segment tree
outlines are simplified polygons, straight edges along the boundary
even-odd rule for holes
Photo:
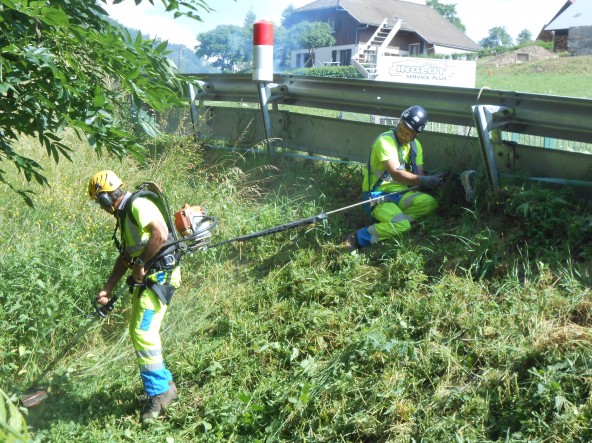
[[[531,32],[527,29],[523,29],[518,35],[516,41],[518,45],[520,45],[531,42],[533,41],[532,37],[533,37]]]
[[[181,44],[174,44],[169,42],[168,48],[171,52],[166,57],[173,62],[177,66],[180,73],[210,73],[219,72],[219,70],[210,66],[205,59],[198,57],[195,53],[194,49]]]
[[[331,46],[335,44],[335,39],[332,35],[332,31],[330,25],[326,22],[300,22],[290,28],[290,32],[298,46],[309,50],[309,60],[312,66],[314,66],[315,56],[315,48]]]
[[[246,27],[252,27],[254,23],[256,20],[256,15],[252,7],[250,7],[243,21],[243,26]]]
[[[288,68],[289,64],[290,56],[291,51],[296,48],[295,42],[290,30],[282,25],[274,29],[274,57],[276,66],[281,70]]]
[[[2,30],[0,34],[0,161],[11,161],[28,182],[35,181],[42,185],[48,184],[37,161],[18,152],[17,145],[18,138],[34,136],[56,163],[63,157],[68,158],[72,149],[63,142],[64,129],[71,128],[100,155],[105,151],[121,156],[132,154],[142,158],[145,152],[136,133],[126,130],[125,122],[120,116],[131,116],[146,134],[156,135],[158,130],[153,117],[136,105],[145,104],[148,108],[161,111],[187,103],[183,96],[183,82],[174,67],[166,58],[166,42],[159,44],[138,34],[134,39],[127,30],[114,26],[101,6],[105,1],[58,0],[50,2],[15,2],[11,0],[0,0],[0,19]],[[199,20],[197,10],[210,10],[202,0],[185,0],[183,12],[177,0],[161,0],[162,4],[177,17],[182,15]],[[5,180],[4,170],[0,169],[0,181],[19,193],[28,204],[32,204],[27,192],[17,189]],[[138,5],[143,0],[135,0]]]
[[[256,16],[254,12],[252,6],[247,13],[243,21],[243,25],[242,32],[243,36],[242,38],[244,43],[243,52],[244,58],[246,63],[252,62],[253,58],[253,36],[254,24],[256,20]]]
[[[220,68],[222,72],[230,71],[232,72],[237,69],[242,69],[247,61],[245,54],[245,48],[249,43],[245,40],[246,36],[241,27],[234,25],[219,25],[213,30],[198,34],[197,38],[200,43],[196,48],[196,53],[198,56],[213,60],[211,63],[212,66]]]
[[[437,0],[427,0],[426,5],[432,8],[449,21],[457,28],[464,32],[466,31],[466,27],[462,23],[460,19],[457,14],[456,8],[456,4],[442,4]]]
[[[291,14],[293,13],[295,9],[293,5],[289,4],[283,11],[281,17],[281,23],[280,21],[281,26],[286,26],[286,23]]]
[[[508,48],[513,46],[512,38],[508,33],[505,27],[498,27],[490,28],[488,37],[483,39],[478,43],[484,48],[489,48],[493,49],[500,48]]]

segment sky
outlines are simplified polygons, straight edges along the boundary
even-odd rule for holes
[[[246,15],[252,8],[257,20],[267,20],[279,25],[283,11],[291,4],[296,8],[312,2],[311,0],[204,0],[214,11],[200,13],[203,22],[187,19],[173,19],[173,14],[165,12],[158,0],[154,2],[156,6],[151,6],[149,0],[144,0],[138,7],[133,0],[127,0],[117,5],[112,5],[110,0],[109,5],[105,8],[111,17],[128,28],[138,29],[154,38],[185,45],[193,49],[197,43],[196,35],[208,31],[222,24],[231,24],[242,26]],[[566,0],[439,0],[443,4],[456,4],[457,15],[466,28],[465,34],[477,43],[489,35],[489,29],[502,25],[514,40],[522,30],[528,29],[535,38],[542,28],[551,21],[553,17],[566,2]],[[415,2],[423,3],[422,0],[410,0]]]

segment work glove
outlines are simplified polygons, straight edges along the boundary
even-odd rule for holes
[[[443,186],[444,182],[444,174],[434,174],[436,175],[422,176],[419,177],[419,182],[420,186],[428,189],[435,190]]]

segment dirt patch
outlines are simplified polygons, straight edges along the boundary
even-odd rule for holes
[[[496,67],[506,66],[508,65],[526,63],[538,60],[554,59],[559,57],[558,55],[540,46],[534,45],[521,48],[517,50],[492,57],[489,61],[490,64]]]

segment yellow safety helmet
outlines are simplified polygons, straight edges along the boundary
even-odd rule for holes
[[[88,194],[90,199],[96,200],[98,194],[104,192],[110,193],[114,191],[123,185],[123,181],[111,170],[104,170],[95,174],[90,180],[88,186]]]

